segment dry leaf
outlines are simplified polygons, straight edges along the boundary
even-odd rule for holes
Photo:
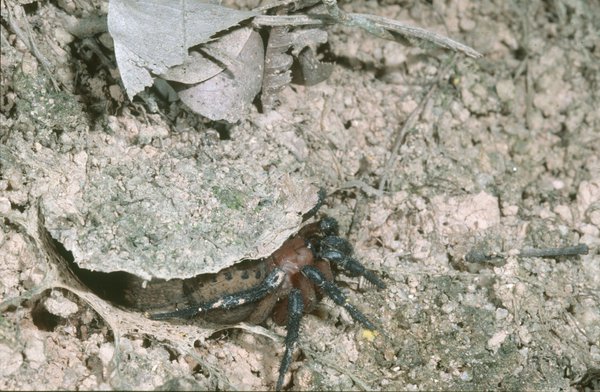
[[[262,85],[264,62],[264,50],[262,38],[258,33],[249,29],[251,33],[248,40],[237,58],[235,63],[227,65],[227,70],[220,73],[212,78],[187,89],[179,91],[180,99],[194,111],[212,120],[225,120],[233,123],[245,115],[248,107],[260,90]]]
[[[159,75],[164,79],[186,84],[196,84],[206,80],[216,75],[225,69],[224,65],[239,56],[250,35],[253,30],[246,28],[238,28],[221,36],[216,40],[203,45],[198,51],[191,51],[189,56],[183,64],[170,68],[166,73]]]
[[[196,0],[111,0],[109,4],[108,27],[114,41],[115,53],[122,80],[128,95],[131,98],[153,83],[153,76],[166,73],[169,68],[184,63],[188,57],[188,48],[210,41],[211,37],[238,24],[242,21],[255,16],[256,12],[236,10]]]

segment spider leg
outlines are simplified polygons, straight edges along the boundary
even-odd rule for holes
[[[347,310],[354,320],[358,321],[370,330],[377,330],[374,324],[368,320],[368,318],[352,305],[348,303],[345,296],[339,288],[333,283],[327,280],[317,268],[311,265],[306,265],[301,269],[301,273],[314,283],[338,305],[343,307]]]
[[[320,220],[318,224],[321,231],[327,236],[337,236],[339,231],[339,227],[338,223],[334,218],[328,217],[324,217],[324,218]]]
[[[373,273],[365,268],[360,262],[350,256],[353,252],[352,248],[348,241],[340,237],[334,236],[328,236],[323,239],[320,245],[321,249],[318,255],[318,257],[335,263],[352,274],[362,276],[378,287],[382,289],[386,287],[385,283]]]
[[[286,272],[279,268],[274,268],[258,286],[241,292],[224,296],[219,299],[170,312],[152,314],[148,317],[155,320],[160,320],[174,318],[190,318],[195,316],[200,313],[210,310],[219,309],[230,309],[247,303],[256,302],[275,290],[282,284],[286,276]]]
[[[326,199],[327,194],[324,188],[321,187],[318,192],[318,199],[317,204],[308,211],[307,212],[303,214],[302,218],[303,222],[311,218],[316,215],[319,210],[324,203],[325,197]]]
[[[276,386],[276,391],[280,391],[286,374],[290,366],[293,352],[297,344],[299,336],[300,323],[304,310],[304,306],[300,290],[296,289],[292,289],[288,296],[288,309],[287,332],[285,340],[285,350],[279,370],[278,380]]]

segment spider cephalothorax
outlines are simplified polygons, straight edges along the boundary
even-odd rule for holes
[[[209,315],[215,311],[225,315],[227,311],[236,311],[236,317],[227,317],[227,322],[242,321],[261,323],[271,314],[275,322],[287,325],[286,348],[281,364],[276,389],[281,389],[284,377],[290,365],[293,350],[297,343],[302,315],[313,310],[319,295],[327,295],[338,305],[344,307],[354,319],[370,330],[376,329],[373,323],[355,307],[347,302],[343,292],[333,283],[332,263],[353,275],[361,275],[378,287],[385,288],[384,283],[374,274],[352,257],[353,250],[348,241],[338,236],[338,225],[335,219],[327,217],[317,222],[306,225],[295,235],[286,240],[282,246],[271,255],[255,265],[257,275],[264,274],[260,283],[248,289],[216,297],[208,301],[193,303],[186,307],[172,312],[151,314],[152,319],[188,318],[205,315],[213,322],[223,321]],[[219,275],[229,277],[236,274],[242,278],[252,271],[252,266],[243,268],[237,266],[217,273],[211,280],[215,282],[219,281]],[[240,312],[241,307],[247,310]]]

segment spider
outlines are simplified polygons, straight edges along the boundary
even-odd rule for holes
[[[293,353],[298,341],[300,325],[303,314],[309,313],[314,309],[318,296],[327,295],[338,305],[344,307],[355,321],[360,323],[369,330],[377,330],[376,326],[362,313],[346,300],[345,296],[333,281],[332,263],[354,276],[362,276],[379,288],[386,288],[383,281],[354,258],[352,247],[348,241],[338,235],[338,223],[334,218],[326,217],[316,222],[306,225],[295,235],[286,240],[281,247],[259,265],[266,271],[266,277],[256,286],[239,292],[221,296],[207,302],[199,303],[171,312],[150,314],[150,318],[157,320],[177,318],[189,318],[215,311],[221,312],[232,311],[240,307],[251,306],[250,312],[243,312],[243,316],[235,317],[235,321],[249,321],[260,325],[270,314],[276,323],[287,326],[287,334],[285,340],[285,351],[280,364],[276,390],[281,390],[285,375],[290,367]],[[314,215],[320,206],[321,202],[304,216]],[[219,274],[228,273],[222,270]]]

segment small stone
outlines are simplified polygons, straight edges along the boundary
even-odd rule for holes
[[[501,330],[494,334],[487,342],[487,348],[495,353],[506,339],[508,336],[508,332],[504,330]]]
[[[512,80],[508,79],[504,79],[506,80],[501,80],[497,82],[495,87],[498,95],[501,101],[506,102],[513,101],[515,98],[515,86]]]
[[[4,344],[0,344],[0,363],[2,363],[2,366],[0,366],[0,376],[6,377],[12,374],[19,369],[23,362],[23,358],[22,354],[14,350],[8,346]]]
[[[26,347],[24,351],[25,356],[28,361],[31,368],[33,369],[37,369],[46,361],[46,357],[44,351],[44,345],[43,341],[36,336],[33,335],[26,339]]]
[[[45,301],[45,306],[48,311],[52,314],[64,318],[66,318],[73,314],[77,312],[79,308],[76,304],[63,296],[61,292],[53,291],[52,296]]]
[[[0,214],[8,214],[11,208],[11,204],[8,198],[2,197],[0,197]]]
[[[467,18],[462,18],[460,21],[460,28],[464,31],[471,31],[476,27],[476,23],[474,20]]]
[[[503,308],[497,308],[496,311],[496,315],[495,313],[496,320],[500,320],[505,319],[508,315],[509,313],[507,309]]]

